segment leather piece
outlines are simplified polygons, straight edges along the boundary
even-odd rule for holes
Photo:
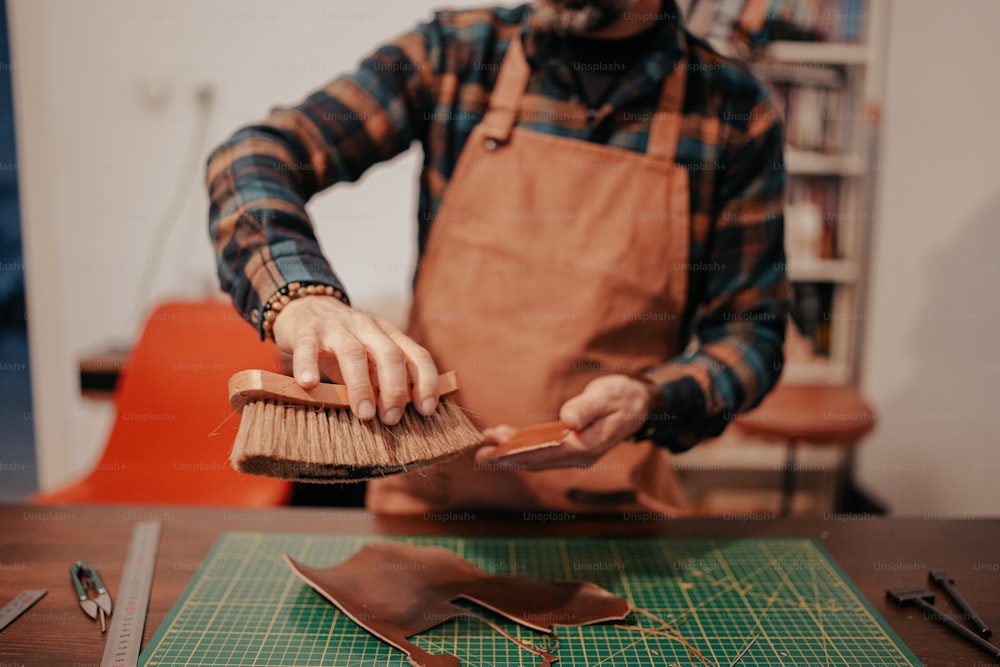
[[[449,550],[441,547],[423,547],[390,542],[368,544],[346,561],[330,568],[314,568],[301,564],[286,554],[285,558],[297,575],[357,623],[384,641],[406,653],[411,663],[423,667],[457,667],[461,662],[452,654],[429,654],[407,639],[451,619],[476,615],[452,602],[458,598],[472,601],[519,624],[541,632],[551,632],[553,625],[584,625],[625,619],[630,611],[627,602],[591,582],[553,582],[525,577],[492,575],[477,568]],[[540,652],[544,659],[543,664],[550,664],[556,657]]]
[[[559,446],[570,430],[567,425],[559,421],[553,421],[520,428],[517,433],[505,442],[497,446],[495,456],[502,457],[545,448]]]

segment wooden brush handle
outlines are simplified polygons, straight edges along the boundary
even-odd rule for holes
[[[349,408],[350,404],[346,385],[322,382],[312,389],[307,390],[298,385],[293,377],[258,369],[251,369],[235,373],[228,382],[230,404],[237,413],[249,402],[257,400],[273,400],[305,406],[327,408]],[[457,376],[453,370],[439,376],[440,395],[452,393],[458,389]]]
[[[553,421],[522,427],[513,437],[497,447],[495,456],[500,457],[559,445],[570,427],[560,421]]]

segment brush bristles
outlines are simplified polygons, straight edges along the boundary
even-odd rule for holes
[[[322,482],[358,481],[413,469],[449,458],[481,442],[482,434],[468,414],[450,400],[442,399],[435,414],[427,418],[408,405],[400,422],[393,426],[386,426],[377,419],[363,421],[355,418],[349,409],[321,409],[270,401],[253,401],[244,406],[240,425],[231,455],[231,462],[236,471],[297,481]]]

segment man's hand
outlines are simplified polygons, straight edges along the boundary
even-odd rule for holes
[[[617,374],[599,377],[589,383],[582,393],[566,402],[560,410],[559,418],[571,429],[558,446],[509,455],[498,459],[494,457],[495,445],[509,440],[517,430],[505,425],[487,429],[484,433],[484,446],[475,453],[477,463],[508,464],[512,467],[535,470],[565,467],[585,467],[591,465],[612,447],[635,433],[645,421],[652,402],[652,395],[648,385],[631,377]]]
[[[412,401],[421,414],[430,415],[436,410],[439,397],[438,372],[429,352],[389,322],[350,307],[334,297],[309,295],[297,298],[286,304],[274,320],[273,333],[278,347],[293,356],[293,375],[302,388],[313,388],[320,380],[320,364],[327,376],[346,385],[354,415],[362,419],[372,419],[376,413],[384,424],[391,425],[399,421],[407,403]]]

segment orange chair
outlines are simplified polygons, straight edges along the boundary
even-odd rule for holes
[[[244,475],[232,470],[228,458],[239,421],[228,404],[227,380],[232,373],[248,367],[281,371],[281,358],[273,343],[261,343],[253,329],[241,320],[230,305],[216,302],[171,302],[158,307],[149,318],[138,343],[132,351],[115,391],[116,417],[109,440],[98,464],[86,477],[59,490],[36,494],[31,500],[40,503],[102,503],[204,505],[265,507],[286,504],[291,494],[291,485],[284,481]]]

